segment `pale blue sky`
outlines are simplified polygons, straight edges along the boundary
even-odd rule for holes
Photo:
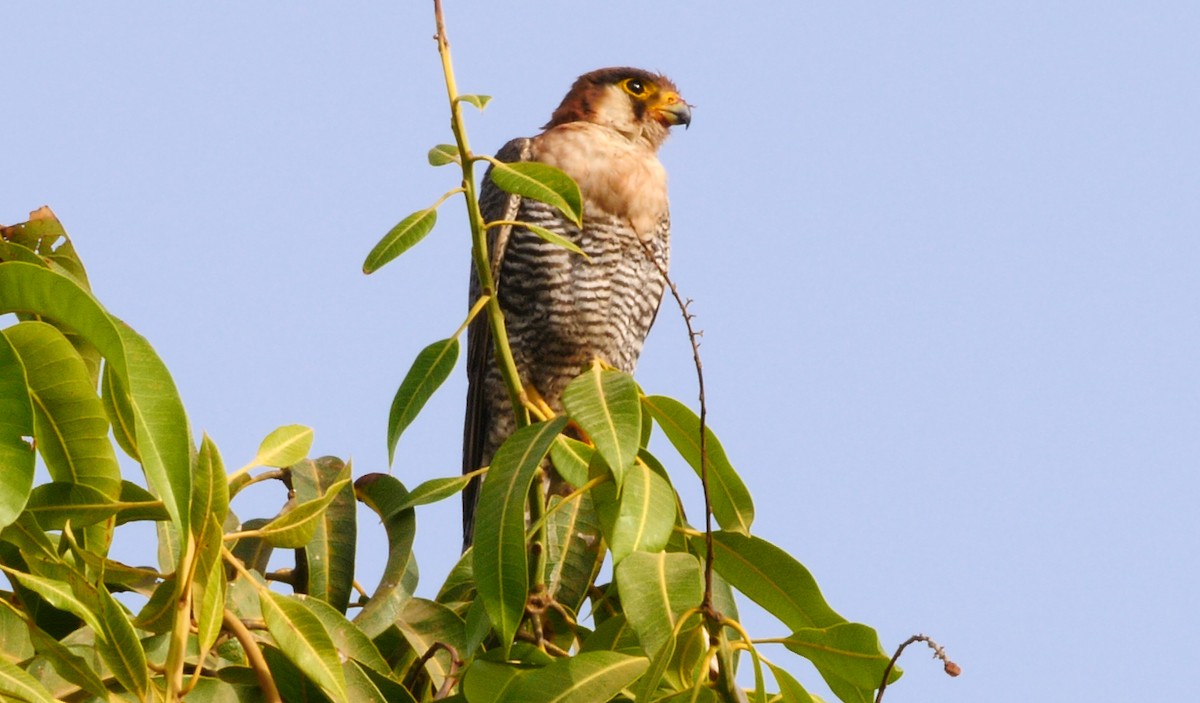
[[[757,534],[790,550],[813,571],[831,604],[845,616],[877,627],[888,649],[917,631],[935,636],[964,668],[954,681],[914,648],[886,701],[1187,700],[1196,659],[1200,460],[1200,4],[1168,2],[957,3],[449,3],[447,15],[461,90],[495,96],[485,113],[468,115],[473,147],[491,153],[510,137],[536,133],[577,74],[606,65],[634,65],[669,73],[695,108],[692,129],[673,135],[661,154],[672,179],[673,273],[703,327],[711,422],[758,502]],[[396,221],[454,186],[454,173],[425,165],[425,150],[450,138],[429,2],[308,4],[217,2],[199,7],[29,3],[0,7],[6,54],[0,69],[0,221],[12,223],[48,203],[73,235],[103,302],[151,340],[174,374],[196,431],[208,431],[235,468],[276,425],[299,422],[316,428],[316,452],[354,457],[356,473],[386,470],[385,421],[392,393],[417,351],[457,327],[466,305],[467,243],[457,200],[446,205],[434,237],[369,279],[358,272],[366,252]],[[464,380],[461,367],[401,442],[395,473],[408,484],[458,471]],[[646,390],[695,402],[694,379],[682,323],[665,307],[637,375]],[[458,543],[458,502],[453,501],[418,512],[422,593],[434,592]],[[372,588],[383,550],[378,529],[364,527],[363,583]],[[782,636],[781,626],[749,614],[753,635]],[[699,515],[698,491],[688,488],[689,512]],[[691,484],[689,471],[674,463],[677,484]],[[796,665],[802,680],[820,692],[815,675]]]

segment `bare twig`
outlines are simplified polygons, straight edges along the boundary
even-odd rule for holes
[[[934,658],[942,660],[944,664],[944,670],[947,675],[955,677],[961,673],[961,668],[946,656],[944,649],[929,637],[922,634],[918,634],[909,638],[898,647],[884,671],[875,701],[875,703],[881,703],[891,673],[900,655],[907,646],[916,642],[925,642],[934,652]]]
[[[223,616],[223,625],[239,642],[255,675],[264,698],[267,703],[281,703],[282,699],[260,648],[250,631],[240,619],[231,610],[225,610]]]
[[[709,487],[708,460],[706,441],[706,416],[707,412],[703,371],[699,348],[699,338],[704,332],[695,330],[692,323],[694,316],[689,310],[692,300],[683,298],[663,263],[655,256],[648,243],[643,241],[642,245],[648,257],[658,269],[676,302],[687,330],[692,350],[698,385],[699,417],[699,443],[701,467],[701,477],[705,507],[705,547],[704,590],[702,608],[711,624],[720,621],[720,616],[714,609],[712,603],[713,544],[712,539],[712,506]],[[710,644],[715,644],[717,640],[717,632],[715,628],[710,628]]]
[[[439,641],[435,641],[411,667],[409,676],[405,683],[405,688],[411,691],[415,682],[416,675],[439,650],[445,650],[450,656],[451,662],[450,669],[445,678],[442,685],[434,695],[434,699],[438,700],[448,696],[458,678],[458,672],[465,663],[460,659],[457,649],[450,644]]]

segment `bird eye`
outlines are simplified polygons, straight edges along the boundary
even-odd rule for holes
[[[624,86],[629,93],[635,96],[640,96],[645,92],[645,88],[641,80],[633,78],[626,80]]]

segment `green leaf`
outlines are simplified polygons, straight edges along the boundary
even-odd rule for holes
[[[285,508],[281,514],[257,531],[257,535],[275,547],[282,548],[299,548],[311,541],[328,507],[337,497],[339,492],[350,483],[350,478],[345,478],[333,484],[321,498],[291,505]]]
[[[605,703],[645,672],[649,664],[647,658],[630,656],[613,652],[594,651],[582,653],[572,657],[559,659],[518,679],[503,700],[508,701],[538,701],[542,703]]]
[[[88,485],[109,498],[116,498],[120,489],[120,469],[108,438],[109,426],[107,417],[88,370],[75,348],[60,331],[48,323],[27,321],[6,329],[3,333],[22,360],[28,382],[28,390],[35,409],[35,424],[38,448],[53,480]]]
[[[616,565],[633,551],[660,551],[665,548],[671,536],[676,520],[676,496],[668,483],[642,463],[636,463],[627,473],[619,496],[613,482],[602,483],[593,489],[602,527]]]
[[[369,637],[374,638],[392,626],[399,617],[404,604],[411,596],[415,585],[406,577],[412,564],[412,549],[416,528],[415,512],[410,508],[403,507],[409,495],[401,482],[388,474],[372,473],[360,477],[354,484],[357,498],[378,514],[384,526],[388,542],[388,553],[379,585],[361,611],[354,619],[355,624]]]
[[[551,459],[557,472],[568,483],[577,488],[585,484],[589,478],[588,469],[595,451],[592,447],[584,443],[561,434],[556,440],[550,451]]]
[[[522,678],[532,672],[531,668],[506,662],[496,662],[483,659],[475,659],[466,670],[462,688],[463,692],[470,703],[500,703],[504,701],[517,700],[510,695],[510,689]]]
[[[604,560],[604,551],[601,536],[601,528],[590,490],[564,505],[562,496],[549,497],[546,533],[546,568],[544,577],[547,593],[559,604],[567,607],[573,612],[578,612]]]
[[[16,665],[4,658],[0,657],[0,694],[0,698],[12,697],[19,701],[27,701],[31,703],[55,703],[55,699],[39,681]]]
[[[93,631],[100,632],[102,626],[94,608],[79,600],[70,584],[60,580],[52,579],[21,572],[0,565],[0,569],[11,579],[25,588],[35,593],[53,607],[70,613],[82,619]]]
[[[711,429],[706,427],[705,441],[709,472],[709,485],[713,514],[722,529],[748,534],[754,516],[753,502],[748,490],[729,462],[719,441]],[[699,418],[689,409],[677,400],[662,396],[648,396],[642,399],[643,405],[652,415],[671,443],[698,475],[702,476],[699,439]]]
[[[357,530],[356,512],[357,506],[352,490],[343,489],[337,493],[319,520],[312,538],[303,546],[307,595],[328,603],[341,612],[345,612],[350,600],[352,590]],[[298,500],[303,501],[316,500],[341,478],[349,478],[349,470],[346,464],[334,457],[323,457],[315,461],[305,460],[293,465],[290,469],[293,489]]]
[[[372,273],[399,256],[426,237],[432,230],[436,223],[437,217],[436,209],[430,208],[412,213],[389,231],[376,245],[367,256],[363,266],[364,273],[368,274]]]
[[[418,656],[423,655],[437,642],[454,646],[461,654],[465,649],[465,623],[461,617],[445,605],[420,598],[412,598],[406,602],[396,624],[402,635]],[[428,660],[424,666],[435,688],[439,688],[450,671],[450,657],[448,653],[440,652]]]
[[[0,313],[23,312],[40,315],[70,328],[94,345],[111,364],[128,392],[133,410],[139,458],[150,486],[163,500],[165,508],[178,529],[185,529],[189,502],[191,441],[186,418],[173,381],[162,362],[142,337],[107,313],[76,280],[66,275],[24,262],[0,262]]]
[[[779,703],[815,703],[814,699],[798,681],[782,668],[768,663],[770,669],[780,691]]]
[[[248,569],[256,571],[260,574],[265,574],[274,548],[267,540],[257,536],[257,531],[266,525],[270,523],[270,519],[260,518],[245,520],[241,527],[246,536],[240,537],[232,547],[231,551]]]
[[[100,608],[100,620],[101,628],[97,633],[96,648],[101,657],[119,683],[140,700],[146,700],[150,687],[150,682],[145,651],[130,620],[130,616],[101,584],[96,590]]]
[[[580,247],[570,240],[563,236],[549,229],[527,222],[522,222],[521,227],[536,235],[542,239],[550,243],[561,247],[590,260],[590,257]]]
[[[356,625],[345,619],[344,615],[329,604],[315,598],[309,597],[296,600],[311,612],[322,624],[328,632],[336,650],[344,658],[356,661],[371,669],[386,675],[391,673],[390,667],[375,645]]]
[[[467,94],[465,95],[459,95],[457,99],[462,102],[470,104],[482,111],[491,100],[491,96],[472,94]]]
[[[428,160],[429,164],[436,167],[446,165],[453,163],[461,163],[460,153],[456,145],[440,144],[428,150]]]
[[[788,649],[810,660],[835,694],[842,700],[867,703],[873,699],[872,693],[879,685],[890,658],[882,650],[875,630],[863,624],[845,622],[823,628],[803,628],[795,631],[782,642]]]
[[[758,537],[750,537],[737,533],[718,531],[713,533],[714,568],[728,583],[765,609],[792,630],[835,625],[846,621],[826,603],[815,580],[807,569],[782,549]],[[693,544],[702,554],[704,546],[702,537],[693,538]]]
[[[614,574],[627,619],[637,633],[644,650],[649,655],[653,655],[661,649],[665,641],[672,639],[672,631],[682,613],[689,609],[699,607],[703,597],[703,576],[699,560],[690,553],[634,552],[616,565]]]
[[[433,394],[442,384],[453,370],[459,354],[459,343],[456,337],[433,343],[423,349],[417,356],[397,391],[390,409],[388,425],[388,455],[389,465],[393,463],[396,444],[404,430],[410,425]]]
[[[585,430],[611,470],[619,489],[625,473],[633,464],[639,448],[641,413],[637,386],[630,375],[617,371],[603,369],[595,362],[590,369],[571,382],[563,392],[562,401],[571,418]]]
[[[4,334],[0,334],[0,466],[4,467],[0,474],[0,530],[12,523],[25,507],[33,482],[36,458],[33,446],[34,428],[34,413],[32,401],[28,391],[25,370],[20,357]]]
[[[409,508],[434,503],[460,493],[471,480],[470,476],[464,475],[431,479],[421,483],[410,492],[406,501],[402,504],[401,508]]]
[[[27,509],[35,518],[43,530],[60,530],[68,521],[75,527],[87,526],[103,521],[116,514],[120,505],[92,486],[68,482],[56,481],[37,486],[30,494]]]
[[[536,162],[520,162],[508,163],[493,161],[489,171],[492,181],[504,191],[549,204],[562,212],[567,218],[578,226],[581,226],[583,213],[582,198],[578,185],[564,172],[552,166]]]
[[[555,438],[566,426],[566,417],[560,417],[550,421],[534,424],[517,430],[498,450],[493,458],[487,479],[483,482],[477,507],[473,554],[473,567],[479,595],[499,636],[502,648],[507,651],[523,615],[528,587],[528,571],[525,541],[525,511],[526,497],[535,473]]]
[[[102,680],[93,667],[87,660],[71,651],[68,647],[27,621],[26,625],[33,645],[39,655],[45,658],[62,678],[102,700],[109,696]]]
[[[312,445],[314,434],[312,428],[300,425],[284,425],[271,432],[261,443],[252,464],[258,466],[267,466],[281,468],[289,467],[307,457]]]
[[[295,598],[282,595],[264,588],[259,591],[259,601],[267,627],[279,648],[292,663],[334,700],[346,700],[346,684],[338,653],[329,634],[318,617]]]
[[[111,426],[113,435],[121,449],[131,458],[138,459],[136,430],[134,412],[129,395],[111,365],[105,363],[101,381],[101,398]]]

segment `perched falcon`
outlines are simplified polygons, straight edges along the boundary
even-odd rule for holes
[[[502,162],[534,161],[556,166],[579,184],[584,203],[583,228],[577,227],[549,205],[503,192],[485,174],[480,199],[483,220],[528,221],[565,237],[589,255],[586,259],[518,227],[495,227],[488,230],[492,270],[514,358],[524,387],[534,389],[555,412],[562,412],[561,395],[566,385],[597,357],[620,370],[632,373],[664,293],[664,279],[652,256],[665,267],[668,258],[669,220],[666,173],[656,154],[672,126],[690,124],[690,108],[667,77],[638,69],[621,67],[596,70],[579,77],[538,136],[510,140],[495,157]],[[510,400],[494,357],[493,339],[486,319],[480,314],[468,329],[468,389],[464,436],[464,473],[488,465],[495,451],[516,428]],[[464,544],[471,544],[477,481],[464,492]],[[480,295],[478,280],[472,268],[469,302],[473,305]]]

